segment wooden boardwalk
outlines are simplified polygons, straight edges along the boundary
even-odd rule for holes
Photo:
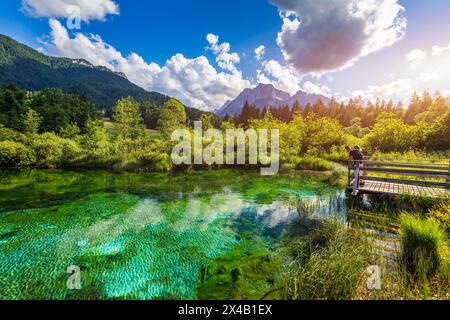
[[[405,184],[388,182],[372,181],[366,181],[364,185],[359,188],[359,192],[364,193],[391,194],[391,195],[400,194],[425,197],[436,198],[441,198],[450,197],[450,189],[446,189],[433,187],[414,185],[409,185]],[[352,190],[353,186],[348,189]]]
[[[450,198],[450,164],[435,163],[431,161],[425,163],[422,158],[416,162],[393,162],[366,160],[355,163],[354,161],[349,161],[348,188],[355,195],[362,193],[400,195],[398,194],[434,198]],[[360,182],[364,180],[364,184],[360,183],[355,183],[355,179]],[[353,189],[358,186],[355,193]]]

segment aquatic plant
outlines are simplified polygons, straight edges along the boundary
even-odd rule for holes
[[[450,275],[450,265],[448,244],[445,233],[435,221],[429,219],[425,220],[411,215],[403,214],[400,218],[401,225],[400,229],[401,249],[401,253],[402,261],[407,270],[414,279],[418,279],[425,282],[437,273],[439,273],[448,278]]]
[[[325,299],[330,300],[351,299],[355,297],[359,285],[363,278],[370,255],[370,247],[365,240],[361,237],[347,233],[344,226],[335,221],[328,221],[309,238],[311,252],[305,262],[300,260],[295,268],[288,277],[283,292],[283,298],[291,300],[306,300]]]
[[[241,242],[206,265],[201,270],[201,282],[197,290],[197,298],[204,300],[254,300],[261,299],[264,293],[269,291],[274,288],[281,265],[281,261],[279,256],[267,248],[262,241],[255,238],[251,238]],[[271,296],[272,300],[280,296],[277,293]]]

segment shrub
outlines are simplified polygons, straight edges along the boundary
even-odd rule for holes
[[[0,167],[23,167],[32,166],[36,161],[34,154],[29,148],[22,144],[17,142],[11,141],[0,141]]]
[[[333,169],[333,167],[331,163],[325,160],[320,158],[308,157],[301,158],[299,157],[295,157],[290,161],[296,165],[296,169],[301,170],[306,170],[325,171],[329,171]]]
[[[150,150],[144,150],[138,152],[137,156],[141,165],[156,171],[167,172],[172,169],[172,161],[170,155],[156,151]]]
[[[446,202],[448,203],[443,203],[429,211],[427,215],[429,218],[440,223],[443,228],[450,232],[450,202]]]
[[[400,232],[401,246],[401,253],[402,261],[407,270],[413,278],[423,280],[427,279],[439,272],[448,277],[449,268],[448,253],[448,247],[445,233],[440,227],[438,223],[430,219],[426,220],[410,215],[403,214],[400,218],[401,224]]]
[[[77,143],[71,140],[62,138],[53,133],[46,133],[39,135],[34,135],[31,144],[34,151],[36,155],[38,164],[43,165],[62,164],[66,164],[75,162],[82,153],[81,149]]]
[[[18,142],[24,144],[26,144],[27,140],[27,137],[23,134],[13,130],[0,125],[0,141],[11,141]]]
[[[349,152],[344,149],[346,148],[333,146],[330,151],[329,153],[325,153],[322,157],[324,159],[329,161],[338,162],[347,162],[349,158]],[[353,144],[351,145],[355,145],[357,144]]]

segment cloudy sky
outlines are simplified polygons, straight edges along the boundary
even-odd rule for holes
[[[162,92],[180,99],[187,105],[211,111],[222,106],[227,100],[235,98],[243,89],[262,83],[270,83],[292,94],[299,90],[333,96],[341,101],[360,96],[364,99],[389,98],[406,102],[414,91],[430,90],[450,93],[450,0],[232,0],[222,1],[200,0],[193,1],[179,0],[156,1],[120,0],[2,0],[0,4],[0,32],[50,55],[85,59],[96,65],[101,65],[126,74],[129,80],[149,90]]]

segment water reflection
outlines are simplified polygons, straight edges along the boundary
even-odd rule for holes
[[[348,200],[344,192],[323,182],[321,175],[299,174],[281,175],[272,178],[262,177],[258,174],[228,170],[213,172],[198,172],[180,175],[142,174],[117,174],[105,172],[72,172],[60,171],[4,174],[0,176],[0,274],[0,299],[67,299],[71,298],[98,299],[112,298],[145,299],[167,298],[176,299],[194,299],[200,277],[200,270],[213,259],[242,243],[250,244],[249,255],[253,249],[251,244],[273,248],[282,244],[282,239],[288,232],[307,232],[311,221],[332,216],[347,221]],[[66,289],[66,267],[77,264],[82,270],[83,290],[75,292]]]

